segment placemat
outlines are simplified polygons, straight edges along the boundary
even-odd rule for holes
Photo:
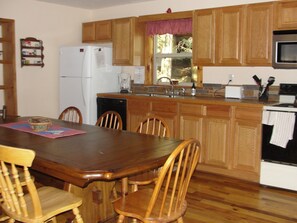
[[[45,131],[37,132],[33,131],[30,125],[27,121],[20,121],[18,122],[4,124],[0,124],[0,126],[9,128],[24,132],[26,132],[41,136],[54,139],[57,138],[71,136],[81,134],[83,134],[87,132],[79,130],[68,128],[62,127],[58,125],[52,124],[49,129]]]

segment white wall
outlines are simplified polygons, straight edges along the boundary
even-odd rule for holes
[[[232,5],[236,5],[254,3],[267,2],[267,0],[209,0],[205,1],[201,0],[188,0],[184,1],[178,0],[156,0],[154,1],[108,8],[95,10],[93,12],[93,20],[126,17],[153,14],[165,13],[168,8],[171,8],[172,12],[185,11],[194,10],[192,9],[212,8]],[[229,74],[234,74],[235,76],[234,80],[231,84],[237,85],[246,84],[255,84],[252,76],[256,74],[259,78],[262,78],[262,83],[265,83],[269,76],[275,76],[276,80],[274,85],[278,85],[280,83],[297,83],[297,70],[276,70],[270,67],[204,67],[203,83],[218,83],[225,84],[228,82]]]
[[[61,45],[73,44],[77,44],[81,43],[81,26],[82,22],[91,21],[91,11],[80,9],[28,0],[0,0],[0,12],[1,18],[15,19],[16,45],[16,63],[17,81],[18,111],[20,116],[37,115],[47,116],[55,118],[59,115],[58,106],[59,102],[58,93],[58,75],[59,57],[58,50]],[[44,45],[44,61],[45,65],[43,68],[30,66],[21,68],[20,61],[20,38],[33,37],[42,40]]]

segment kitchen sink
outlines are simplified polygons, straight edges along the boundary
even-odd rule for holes
[[[140,96],[156,97],[171,97],[168,95],[160,94],[146,93],[133,93],[133,95]]]
[[[133,93],[133,95],[140,96],[156,97],[169,98],[182,98],[191,97],[193,96],[181,95],[174,95],[174,97],[173,97],[170,95],[161,94],[147,93]]]

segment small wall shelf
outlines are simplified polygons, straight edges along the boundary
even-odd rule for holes
[[[27,37],[29,38],[22,39],[20,40],[21,44],[21,66],[39,66],[44,67],[44,63],[43,61],[44,57],[43,52],[44,48],[43,46],[43,42],[32,37]]]

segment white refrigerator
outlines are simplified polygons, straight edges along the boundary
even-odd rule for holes
[[[93,125],[96,123],[97,117],[96,93],[115,92],[119,92],[119,83],[118,76],[121,70],[121,67],[112,66],[112,48],[107,46],[65,46],[60,48],[60,64],[59,75],[60,87],[59,91],[60,99],[60,113],[67,107],[74,106],[80,109],[83,117],[83,123]]]

